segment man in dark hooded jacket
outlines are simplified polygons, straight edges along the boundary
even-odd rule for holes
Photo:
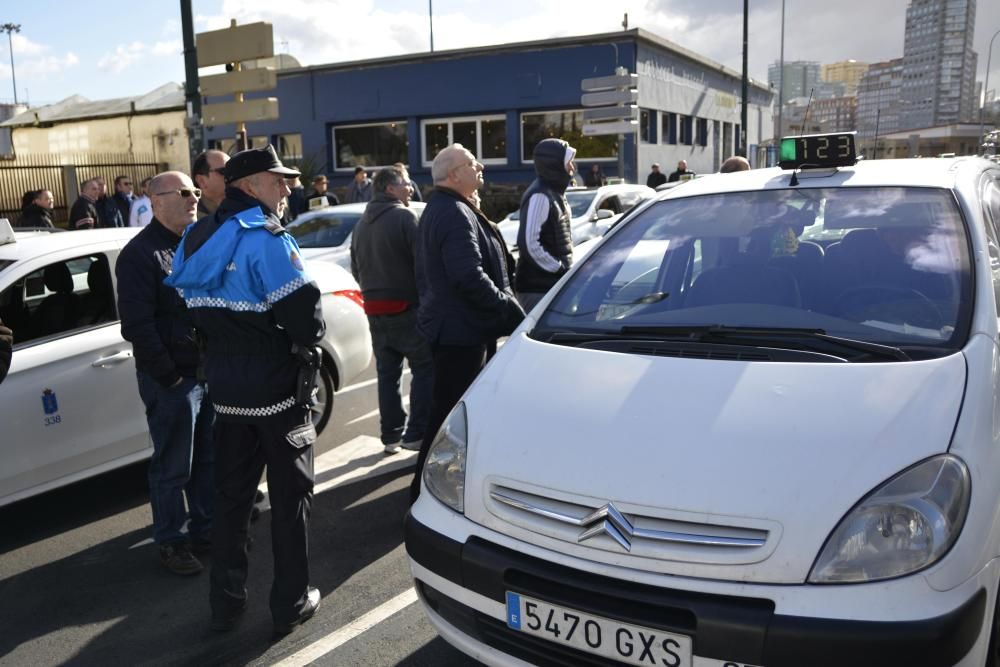
[[[351,242],[351,271],[361,287],[370,330],[377,371],[381,437],[386,455],[396,453],[400,447],[418,451],[424,438],[429,418],[433,387],[433,360],[429,344],[417,330],[418,292],[416,278],[416,242],[418,231],[417,216],[409,207],[412,189],[406,169],[392,165],[379,171],[373,181],[375,194],[353,232]],[[409,363],[412,374],[409,419],[403,408],[400,387],[404,359]]]
[[[565,192],[575,171],[574,157],[577,151],[565,141],[548,137],[535,146],[533,157],[537,177],[523,194],[520,208],[518,238],[519,258],[516,271],[515,287],[518,299],[527,313],[572,265],[572,242],[570,209],[565,197]]]

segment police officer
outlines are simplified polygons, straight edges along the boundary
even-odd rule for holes
[[[271,146],[239,152],[225,167],[226,197],[215,212],[189,227],[176,254],[168,283],[181,291],[197,328],[205,335],[207,346],[206,373],[216,413],[216,490],[210,592],[213,630],[227,630],[233,627],[246,607],[248,566],[246,540],[255,491],[265,464],[271,505],[274,574],[269,602],[276,636],[286,634],[313,616],[321,601],[318,589],[309,586],[307,535],[313,492],[313,443],[316,437],[308,409],[317,358],[313,346],[325,333],[318,288],[305,273],[298,246],[275,217],[281,200],[290,193],[285,179],[300,172],[284,167]]]

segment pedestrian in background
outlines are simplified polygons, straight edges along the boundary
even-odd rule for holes
[[[416,246],[419,218],[409,207],[412,188],[406,170],[394,165],[378,171],[373,181],[375,194],[353,231],[351,242],[351,271],[361,287],[370,330],[377,371],[381,439],[386,454],[396,453],[401,447],[418,451],[427,429],[433,385],[433,361],[428,343],[417,330],[417,310],[419,301],[416,273]],[[409,417],[403,408],[400,387],[404,360],[409,363],[412,375],[410,387]]]
[[[95,203],[98,215],[97,227],[104,228],[115,228],[124,226],[124,222],[119,209],[113,197],[109,196],[106,181],[99,175],[96,179],[99,187],[98,197]]]
[[[571,266],[573,259],[572,247],[571,214],[565,193],[575,169],[574,158],[577,151],[565,141],[548,137],[537,144],[532,155],[536,177],[523,194],[519,213],[518,246],[520,250],[517,266],[515,285],[518,300],[525,311],[530,311]]]
[[[411,201],[422,201],[422,194],[418,185],[409,177],[409,170],[407,166],[401,162],[396,162],[393,166],[403,170],[403,171],[407,173],[408,182],[412,190]]]
[[[153,215],[151,202],[148,189],[152,179],[148,177],[141,181],[140,185],[141,195],[134,201],[130,211],[128,225],[130,227],[145,227],[151,222]]]
[[[319,174],[314,177],[312,183],[312,190],[306,197],[307,205],[307,209],[311,210],[339,204],[339,199],[332,192],[328,191],[328,180],[325,175]]]
[[[97,179],[89,179],[80,185],[80,194],[71,208],[69,219],[69,229],[92,229],[96,226],[98,219],[98,212],[95,204],[101,191]]]
[[[693,176],[695,172],[688,170],[688,166],[686,160],[680,160],[675,171],[670,174],[667,180],[669,182],[675,182],[686,179],[686,177]]]
[[[275,217],[281,200],[290,193],[286,179],[300,173],[282,165],[272,146],[239,152],[226,164],[226,197],[215,212],[189,227],[173,261],[173,272],[166,284],[182,290],[191,316],[207,345],[206,373],[216,414],[215,441],[216,494],[212,538],[210,596],[213,630],[224,631],[233,628],[247,606],[247,534],[255,493],[266,464],[269,494],[274,575],[269,604],[276,636],[286,634],[313,616],[320,603],[320,592],[309,584],[308,527],[313,495],[313,444],[317,436],[309,414],[318,362],[314,347],[325,331],[318,286],[306,274],[298,246]]]
[[[289,184],[290,193],[287,198],[288,202],[288,209],[287,216],[289,221],[292,221],[307,209],[305,189],[299,177],[289,179]]]
[[[54,205],[53,194],[48,190],[42,189],[25,192],[22,198],[22,212],[17,226],[21,227],[42,228],[53,228],[54,224],[51,216]]]
[[[192,179],[202,192],[198,207],[198,218],[209,215],[214,212],[224,198],[226,185],[224,175],[224,168],[230,158],[228,154],[218,150],[210,149],[203,152],[197,156],[192,167]]]
[[[198,574],[204,567],[195,554],[210,552],[214,493],[212,427],[214,415],[205,381],[201,377],[201,354],[191,318],[177,291],[163,284],[170,273],[173,257],[185,228],[197,218],[197,195],[193,184],[186,174],[177,171],[160,173],[151,182],[153,220],[125,245],[115,265],[122,336],[132,344],[140,397],[144,403],[153,451],[148,470],[154,538],[162,565],[176,575]]]
[[[498,338],[510,334],[523,319],[524,313],[513,294],[510,277],[513,269],[513,260],[499,231],[470,200],[483,183],[483,166],[462,144],[454,144],[439,151],[431,167],[435,186],[420,221],[417,247],[418,265],[424,277],[419,283],[418,329],[430,343],[434,364],[434,386],[431,415],[421,448],[411,489],[411,499],[415,500],[420,491],[421,471],[429,449],[447,415],[495,351]]]
[[[647,178],[646,185],[653,189],[667,182],[667,176],[661,172],[659,163],[653,163],[651,167],[651,171]]]
[[[131,178],[126,175],[120,175],[115,178],[114,183],[115,192],[113,196],[114,202],[118,208],[123,225],[130,219],[130,213],[131,207],[135,199],[133,192],[133,184]]]
[[[724,161],[720,169],[720,173],[729,173],[741,171],[747,171],[751,169],[750,163],[745,157],[739,156],[732,156]]]
[[[346,196],[346,203],[365,203],[371,200],[372,196],[372,182],[368,177],[364,167],[359,166],[355,168],[353,181],[349,185]]]
[[[599,164],[596,163],[591,165],[590,170],[584,175],[584,185],[587,187],[599,187],[606,184],[607,180]]]

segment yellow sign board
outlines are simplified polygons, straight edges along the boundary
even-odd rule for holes
[[[277,84],[277,77],[276,70],[269,68],[257,68],[230,72],[222,74],[199,77],[201,95],[211,97],[239,93],[274,89]]]
[[[225,125],[235,123],[274,120],[279,117],[278,108],[278,99],[273,97],[251,99],[240,102],[229,102],[203,105],[202,110],[203,123],[207,126]]]
[[[198,68],[270,57],[274,56],[273,45],[273,25],[267,22],[257,22],[196,34],[196,48],[198,60]]]

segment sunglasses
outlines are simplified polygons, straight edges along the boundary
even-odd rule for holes
[[[171,194],[178,194],[184,198],[188,198],[192,196],[199,199],[202,195],[202,190],[198,188],[182,188],[180,189],[170,190],[158,193],[153,193],[154,196],[163,196]]]

